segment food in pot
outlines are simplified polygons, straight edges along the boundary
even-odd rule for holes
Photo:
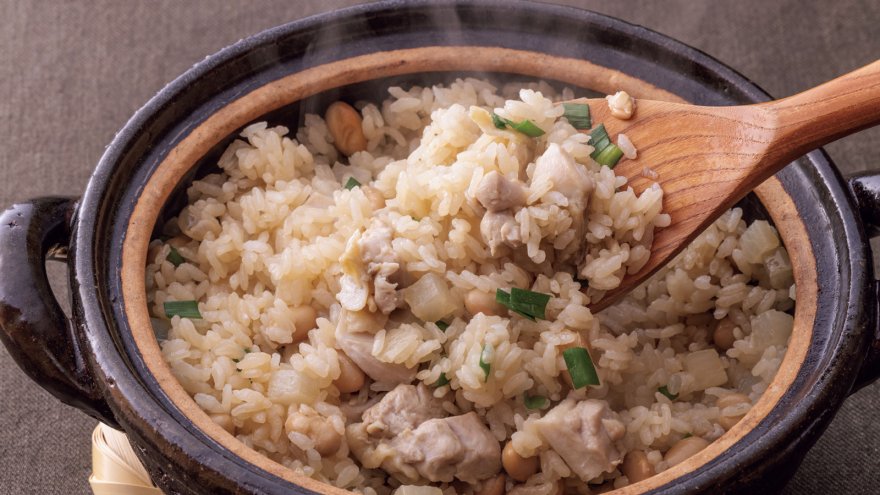
[[[737,424],[766,389],[783,359],[793,322],[794,290],[791,264],[774,228],[765,221],[745,222],[740,209],[729,210],[675,260],[617,304],[595,315],[587,307],[647,262],[654,230],[668,225],[659,185],[636,195],[612,169],[624,153],[582,107],[553,103],[574,97],[544,84],[498,90],[487,82],[465,78],[448,86],[393,88],[384,103],[331,104],[326,119],[310,114],[297,132],[263,122],[247,126],[219,159],[219,170],[191,184],[187,206],[164,229],[169,238],[152,242],[147,277],[150,310],[167,332],[160,337],[163,355],[183,387],[209,417],[250,447],[307,476],[364,493],[546,494],[618,487],[640,481],[687,459]],[[639,145],[624,139],[627,154]]]

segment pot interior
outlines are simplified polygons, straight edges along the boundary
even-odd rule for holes
[[[338,99],[380,101],[386,97],[386,86],[447,82],[461,76],[487,77],[498,82],[543,79],[558,87],[573,87],[577,95],[605,94],[622,88],[637,97],[682,101],[681,97],[635,77],[584,60],[553,56],[535,52],[489,47],[432,46],[368,54],[319,65],[291,75],[269,80],[212,111],[168,152],[144,183],[127,225],[123,244],[121,277],[125,312],[136,347],[135,351],[172,405],[221,448],[264,470],[290,482],[322,493],[343,493],[339,490],[306,478],[252,450],[212,421],[182,388],[163,359],[148,314],[144,281],[148,244],[163,223],[179,211],[185,200],[185,190],[193,179],[215,171],[218,156],[243,127],[256,121],[268,120],[271,125],[284,125],[293,130],[299,126],[305,113],[322,113],[327,104]],[[738,205],[744,208],[746,219],[770,219],[780,234],[792,260],[797,291],[794,329],[785,358],[771,385],[742,421],[696,456],[649,479],[621,489],[614,493],[643,493],[710,465],[738,442],[747,442],[749,433],[769,415],[797,377],[807,355],[814,326],[817,293],[815,259],[804,222],[798,214],[794,201],[778,179],[772,177]]]

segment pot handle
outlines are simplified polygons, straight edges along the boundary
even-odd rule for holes
[[[73,198],[46,197],[14,205],[0,215],[0,326],[0,339],[19,366],[28,376],[61,401],[82,410],[91,416],[112,425],[117,424],[89,369],[78,338],[75,324],[67,318],[53,294],[48,281],[45,264],[47,256],[64,261],[71,234],[71,227],[77,203]]]
[[[849,178],[849,184],[857,203],[864,229],[869,238],[880,237],[880,173],[870,173]],[[873,341],[852,391],[855,391],[880,378],[880,281],[875,281],[873,289],[874,293],[873,301],[876,327],[873,333]],[[866,269],[871,269],[870,264]]]

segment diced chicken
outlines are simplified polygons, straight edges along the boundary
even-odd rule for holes
[[[374,292],[373,296],[377,307],[382,313],[386,315],[392,312],[401,304],[402,298],[401,294],[397,290],[398,284],[389,281],[398,271],[399,267],[399,263],[392,263],[384,262],[382,263],[371,263],[368,272],[374,275]]]
[[[409,383],[414,377],[418,370],[409,368],[402,364],[389,363],[383,362],[372,355],[372,350],[375,336],[368,333],[349,333],[341,329],[342,325],[338,325],[336,331],[336,344],[362,371],[375,381],[386,383]]]
[[[413,466],[421,477],[433,482],[449,482],[456,478],[472,484],[495,475],[501,470],[501,449],[498,441],[473,411],[466,414],[442,419],[428,420],[412,431],[405,431],[393,440],[393,446],[400,456],[400,462]]]
[[[491,171],[481,180],[474,196],[486,210],[490,212],[498,212],[509,209],[515,206],[521,206],[526,204],[526,194],[524,185],[519,180],[512,180],[505,177],[496,171]]]
[[[352,452],[366,468],[382,468],[404,483],[450,481],[455,478],[472,483],[493,476],[501,470],[501,451],[497,440],[474,412],[459,416],[444,418],[446,414],[440,403],[426,386],[399,385],[363,414],[363,422],[349,425],[346,434]]]
[[[487,211],[484,215],[481,221],[480,226],[481,235],[489,248],[490,254],[494,256],[498,251],[500,246],[505,245],[514,248],[521,246],[522,242],[520,234],[520,228],[513,215],[510,211],[496,212]]]
[[[579,164],[564,150],[557,143],[551,143],[547,149],[536,161],[535,167],[531,181],[532,187],[540,189],[547,181],[552,185],[551,189],[557,191],[568,198],[571,207],[580,210],[586,206],[588,197],[592,191],[594,185],[585,168]]]
[[[380,330],[385,328],[389,319],[388,315],[367,311],[349,311],[344,309],[340,311],[337,327],[337,333],[364,333],[375,334]]]
[[[615,444],[625,434],[625,427],[603,401],[591,400],[576,401],[568,398],[552,409],[543,417],[534,423],[539,433],[549,444],[551,448],[559,454],[577,476],[586,483],[605,472],[611,472],[622,461],[623,455]]]
[[[362,309],[367,305],[370,289],[376,307],[384,314],[389,314],[401,304],[403,299],[397,290],[402,278],[399,259],[392,246],[393,230],[381,222],[375,221],[361,234],[351,238],[341,261],[343,268],[342,286],[348,296],[346,300],[340,299],[346,309],[355,310]],[[353,303],[345,304],[349,299]]]
[[[423,385],[415,386],[402,383],[389,392],[376,404],[364,412],[362,418],[368,432],[372,435],[388,435],[395,436],[407,429],[413,429],[422,423],[430,419],[439,418],[445,415],[439,399],[434,398],[432,392]]]

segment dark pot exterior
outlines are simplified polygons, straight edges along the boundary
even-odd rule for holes
[[[730,105],[768,100],[768,96],[750,81],[706,55],[656,33],[594,13],[547,5],[504,1],[464,2],[390,1],[330,13],[272,29],[231,46],[201,62],[161,91],[126,124],[107,149],[80,201],[47,197],[11,207],[0,220],[0,325],[0,337],[20,366],[54,395],[94,417],[125,430],[158,485],[168,493],[194,494],[247,493],[313,493],[249,464],[196,428],[172,403],[149,372],[131,337],[120,288],[121,245],[133,206],[144,183],[170,148],[208,115],[256,87],[289,74],[335,60],[379,51],[426,46],[497,46],[583,59],[627,73],[702,105]],[[849,393],[880,375],[877,327],[877,285],[873,278],[867,233],[877,235],[880,228],[880,175],[852,178],[850,189],[822,151],[815,151],[795,162],[776,176],[796,203],[798,215],[804,218],[818,271],[817,315],[807,357],[795,381],[767,417],[723,454],[687,475],[656,489],[654,493],[753,493],[777,491],[784,485]],[[47,255],[68,258],[74,315],[66,319],[51,295],[43,266]]]

